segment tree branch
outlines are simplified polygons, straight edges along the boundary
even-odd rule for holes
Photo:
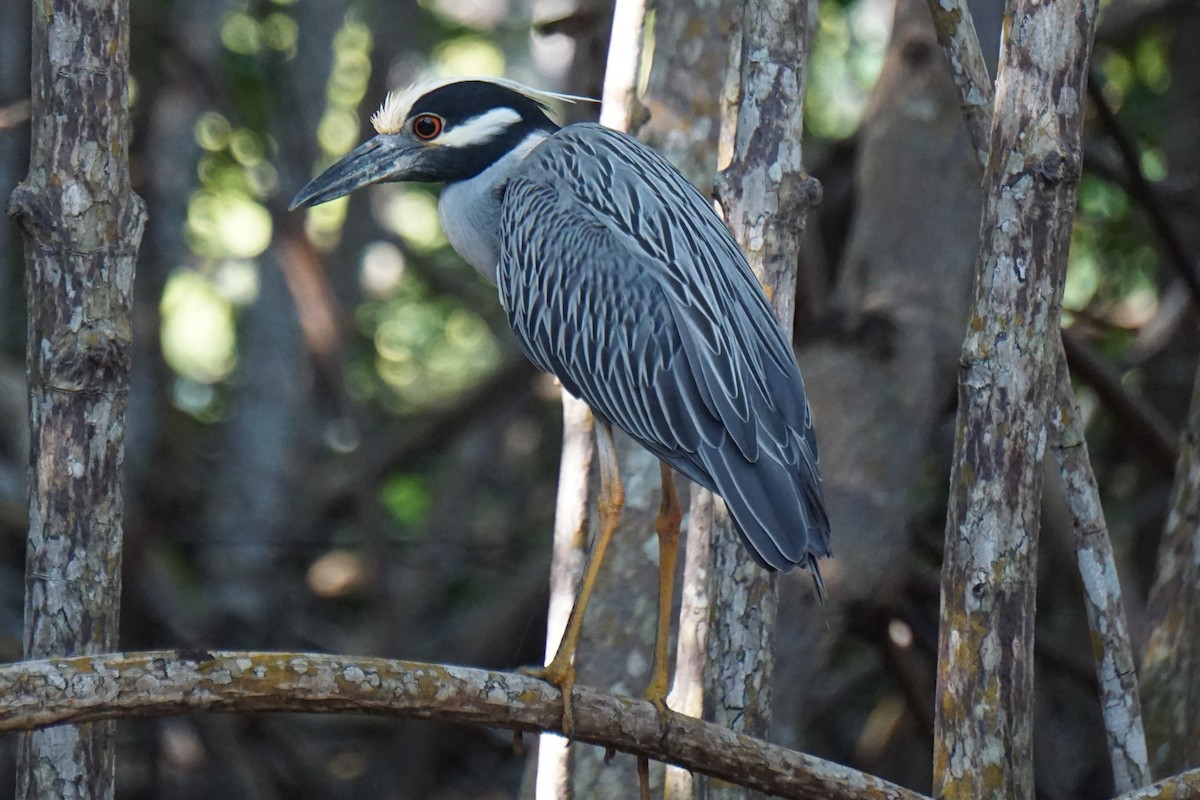
[[[993,97],[993,88],[976,30],[969,8],[963,0],[927,0],[933,20],[938,41],[943,49],[955,84],[959,90],[961,106],[970,140],[981,166],[987,167]]]
[[[1113,800],[1191,800],[1200,797],[1200,767],[1183,772],[1140,789],[1119,795]]]
[[[305,653],[201,652],[163,651],[21,662],[0,666],[0,732],[30,730],[59,724],[201,712],[249,713],[258,712],[354,713],[433,719],[527,731],[560,732],[562,710],[560,691],[549,684],[523,675],[435,664]],[[652,704],[577,686],[574,694],[575,739],[671,763],[776,796],[820,800],[927,800],[924,796],[866,774],[672,712],[662,727]]]
[[[1091,467],[1082,423],[1072,390],[1065,352],[1060,339],[1057,351],[1055,403],[1048,418],[1050,431],[1050,448],[1057,463],[1073,522],[1078,563],[1083,586],[1107,742],[1116,791],[1126,793],[1151,781],[1133,651],[1121,595],[1120,583],[1095,476]]]
[[[1062,330],[1054,358],[1056,362],[1055,406],[1049,420],[1053,438],[1051,446],[1059,467],[1073,519],[1081,577],[1085,587],[1085,596],[1114,781],[1117,791],[1128,791],[1150,780],[1133,653],[1120,594],[1120,585],[1094,473],[1091,467],[1071,385],[1063,343],[1070,332]],[[948,0],[945,6],[938,0],[928,0],[940,41],[950,62],[955,83],[959,87],[969,135],[978,152],[986,153],[990,134],[990,86],[977,37],[966,7],[956,0]],[[989,103],[977,103],[980,92]]]
[[[761,284],[781,326],[790,341],[794,318],[799,250],[808,210],[820,200],[820,184],[804,172],[800,155],[809,32],[809,5],[807,0],[748,0],[735,24],[730,56],[728,85],[737,87],[722,121],[721,140],[733,148],[715,183],[730,231]],[[774,663],[774,634],[778,605],[778,573],[768,573],[757,567],[720,502],[710,503],[709,535],[708,658],[710,664],[705,693],[715,706],[704,710],[716,721],[756,735],[766,735],[771,723],[771,692]],[[710,795],[724,798],[730,795],[711,786]]]

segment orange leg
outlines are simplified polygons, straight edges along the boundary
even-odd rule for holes
[[[682,514],[672,469],[660,461],[662,492],[660,507],[656,517],[655,526],[659,541],[659,586],[657,628],[651,680],[645,691],[645,697],[654,704],[659,713],[660,723],[664,721],[667,710],[666,699],[668,688],[668,647],[676,562]]]
[[[570,692],[575,682],[573,658],[580,636],[587,605],[607,548],[619,521],[623,506],[624,490],[621,482],[611,427],[604,424],[597,428],[597,450],[600,470],[599,529],[593,546],[588,556],[582,580],[561,641],[553,659],[540,673],[548,682],[560,688],[563,696],[563,733],[569,736],[574,726]]]

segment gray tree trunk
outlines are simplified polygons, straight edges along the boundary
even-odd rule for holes
[[[1036,549],[1047,430],[1045,417],[1052,394],[1062,290],[1082,160],[1083,103],[1096,9],[1090,1],[1044,5],[1015,0],[1008,7],[996,87],[976,288],[961,359],[959,406],[943,570],[933,791],[947,798],[1033,798],[1033,650]]]
[[[28,359],[31,433],[25,636],[25,658],[96,653],[116,649],[123,512],[122,471],[131,346],[131,307],[134,264],[144,225],[144,208],[129,184],[128,51],[128,4],[123,0],[98,5],[56,1],[33,17],[33,167],[12,196],[9,209],[24,233],[28,274]],[[54,728],[24,735],[19,745],[17,798],[110,798],[113,792],[114,764],[113,723]]]

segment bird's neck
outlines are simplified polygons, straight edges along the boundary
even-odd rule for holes
[[[533,132],[489,167],[471,178],[445,184],[439,200],[439,218],[446,237],[457,253],[495,285],[499,251],[501,208],[504,188],[519,168],[522,161],[533,149],[550,135],[548,131],[538,130]]]

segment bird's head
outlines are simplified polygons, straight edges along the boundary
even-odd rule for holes
[[[559,128],[546,114],[548,101],[555,99],[572,101],[580,98],[534,90],[514,82],[494,78],[449,79],[417,85],[398,93],[390,93],[371,119],[377,135],[359,146],[301,189],[290,204],[291,209],[319,204],[345,195],[361,187],[375,183],[393,181],[454,182],[474,177],[511,151],[520,148],[532,136],[543,136]]]

